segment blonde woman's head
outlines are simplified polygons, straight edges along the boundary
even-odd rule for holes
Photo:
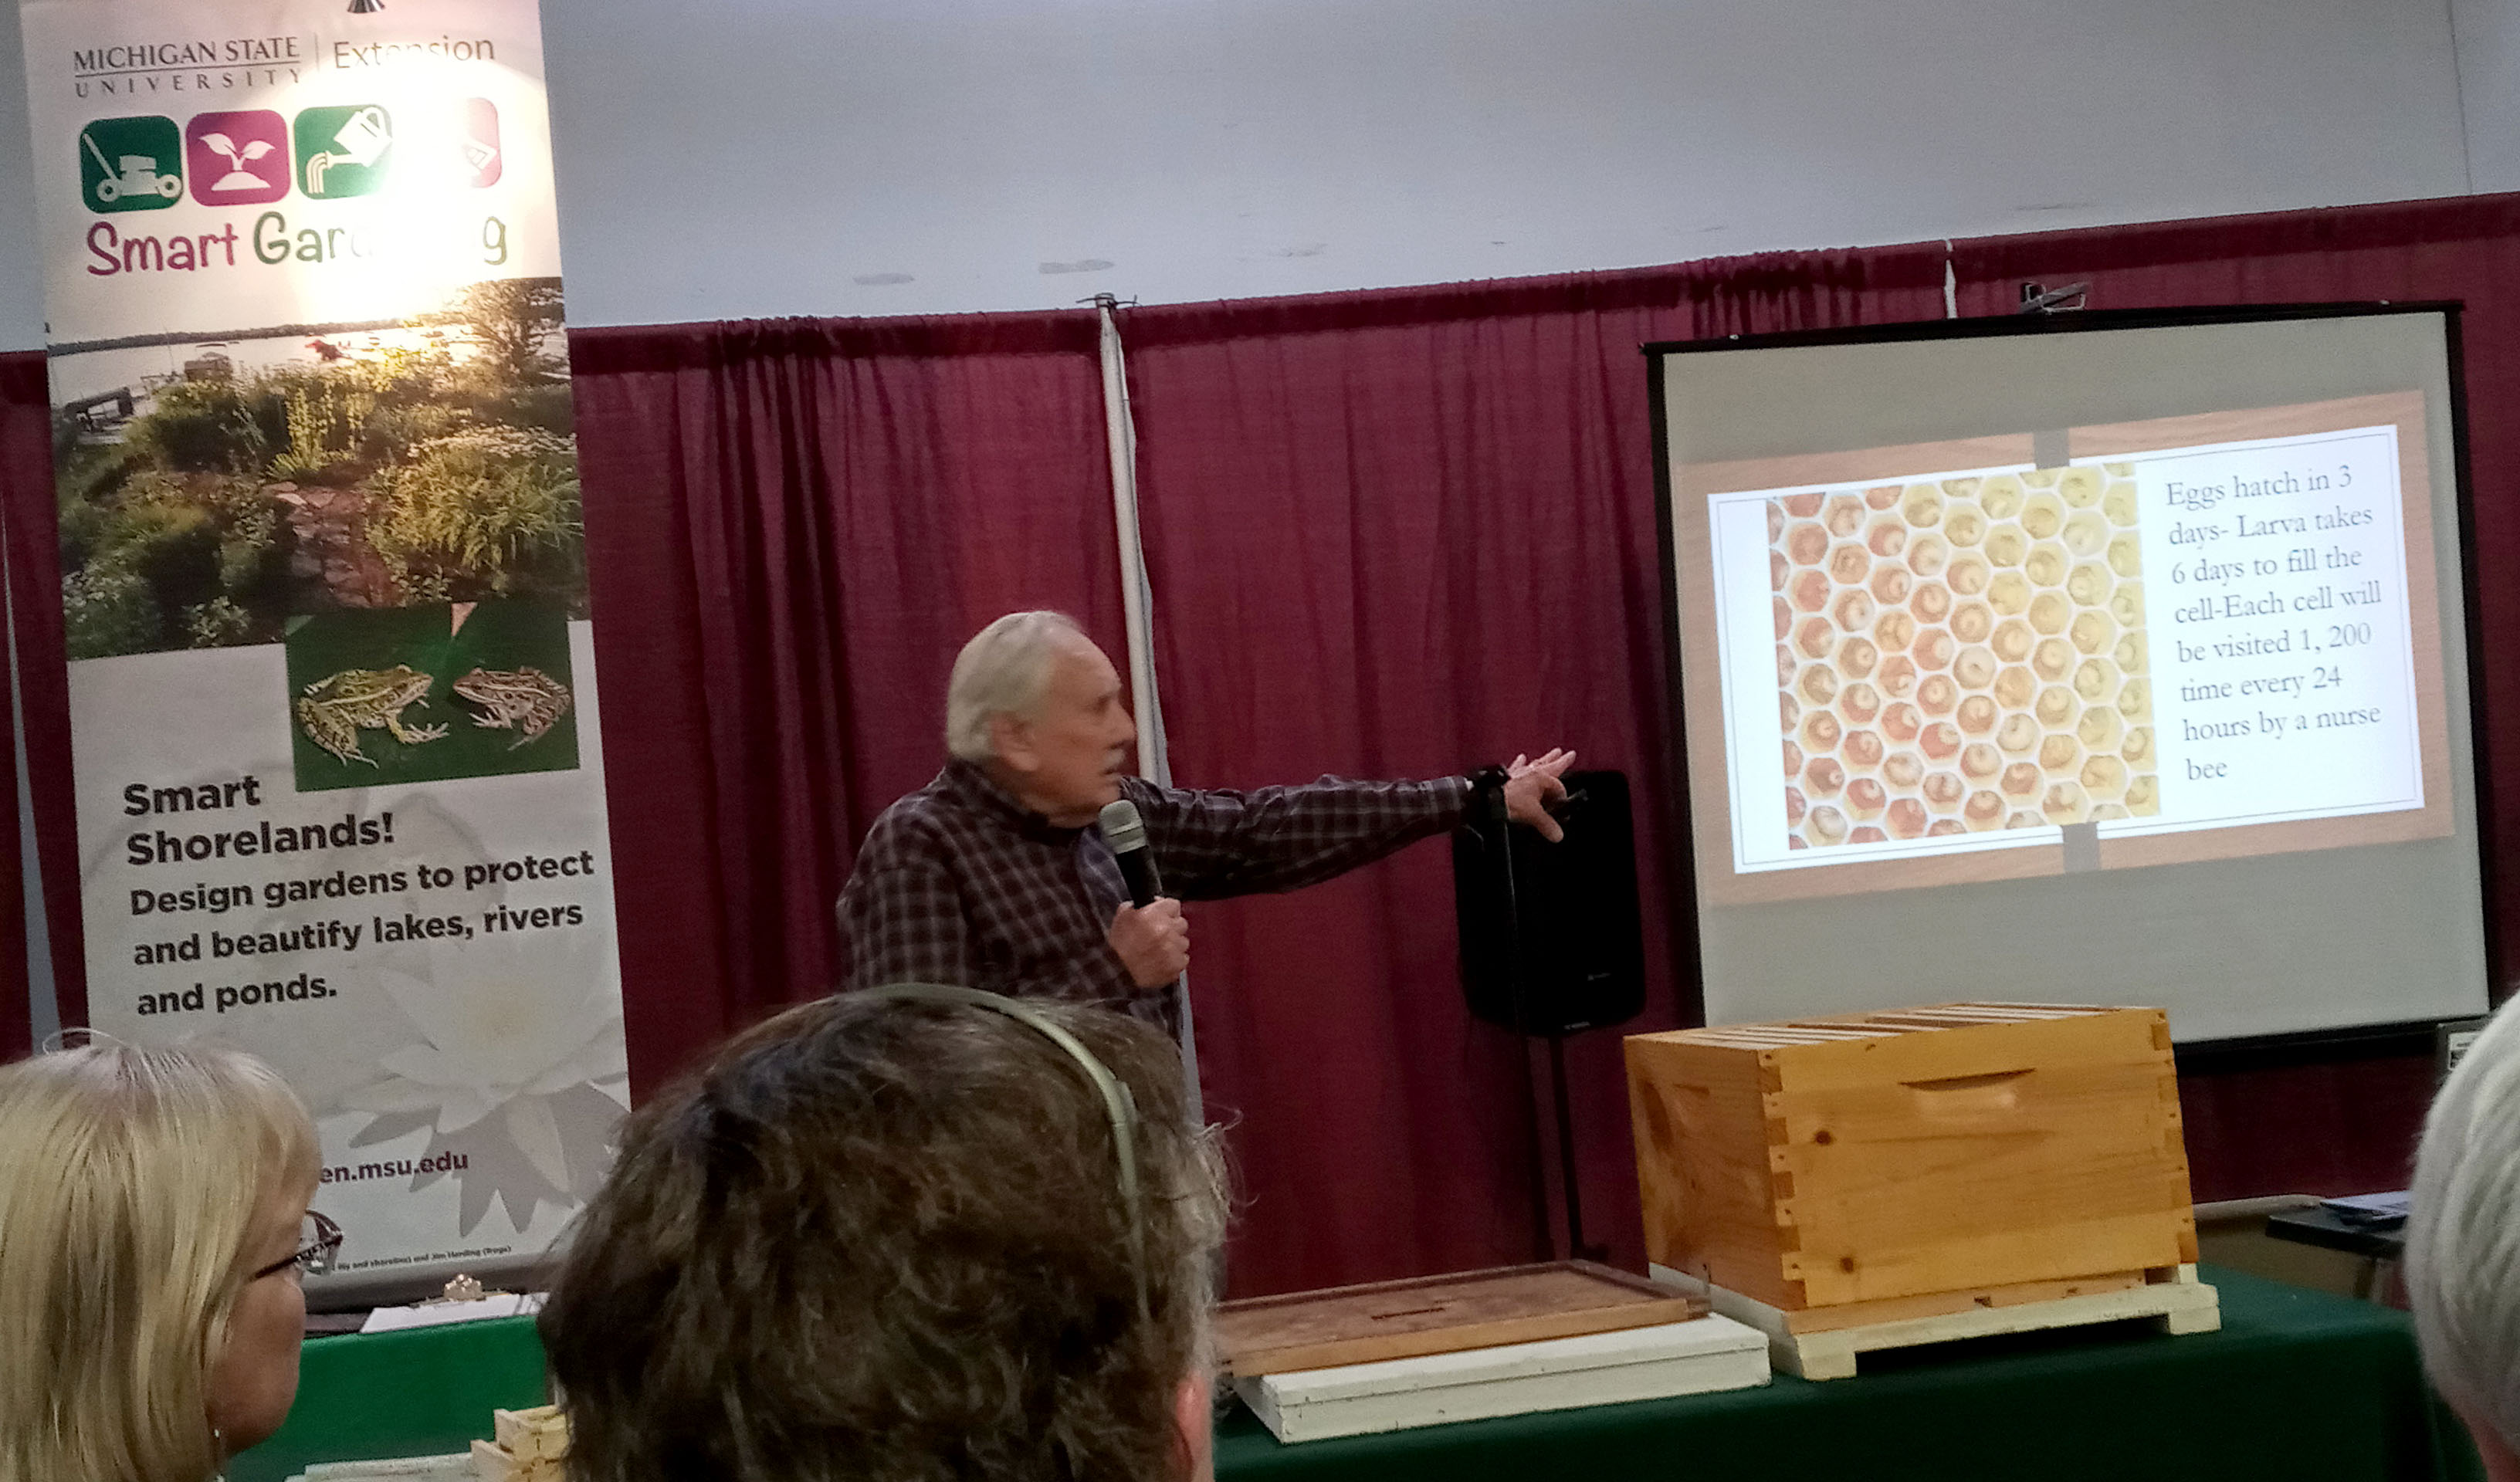
[[[2413,1175],[2404,1278],[2422,1354],[2435,1385],[2470,1425],[2492,1477],[2512,1476],[2520,1466],[2520,999],[2498,1011],[2440,1089],[2427,1115]]]
[[[104,1039],[0,1067],[0,1325],[9,1354],[0,1369],[0,1482],[202,1482],[233,1453],[276,1430],[294,1393],[303,1298],[289,1261],[320,1168],[314,1131],[301,1102],[265,1063],[241,1052],[199,1046],[144,1049]]]

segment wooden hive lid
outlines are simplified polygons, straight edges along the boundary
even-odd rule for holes
[[[1947,1030],[2060,1020],[2129,1011],[2157,1012],[2121,1007],[1987,1001],[1973,1001],[1882,1011],[1668,1031],[1634,1038],[1658,1043],[1699,1045],[1732,1050],[1771,1050],[1877,1039]]]

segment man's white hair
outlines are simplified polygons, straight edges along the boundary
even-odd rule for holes
[[[2438,1388],[2480,1426],[2491,1429],[2504,1445],[2520,1453],[2520,1013],[2517,1000],[2497,1013],[2436,1097],[2421,1135],[2408,1222],[2405,1280],[2425,1364]]]
[[[1056,658],[1070,640],[1084,640],[1083,631],[1072,618],[1054,610],[1033,610],[1006,614],[987,625],[964,646],[952,670],[947,699],[946,743],[950,755],[972,762],[986,761],[994,754],[989,721],[999,713],[1024,718],[1035,716],[1049,689]]]

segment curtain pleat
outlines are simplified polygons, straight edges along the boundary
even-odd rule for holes
[[[40,354],[0,355],[0,556],[20,606],[57,603],[51,587],[31,587],[17,581],[22,532],[39,528],[50,539],[51,484],[44,359]],[[5,819],[6,846],[0,846],[0,1062],[24,1055],[31,1047],[21,792],[13,749],[0,768],[0,819]],[[24,677],[0,650],[0,711],[15,732],[19,718],[12,692]]]

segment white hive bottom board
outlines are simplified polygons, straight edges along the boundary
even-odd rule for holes
[[[2052,1300],[1995,1306],[1816,1331],[1794,1332],[1791,1314],[1658,1264],[1649,1269],[1654,1279],[1707,1298],[1720,1314],[1753,1325],[1767,1335],[1774,1367],[1808,1380],[1823,1380],[1855,1376],[1860,1353],[1978,1337],[2138,1319],[2152,1319],[2164,1333],[2182,1334],[2219,1330],[2219,1292],[2199,1280],[2194,1264],[2163,1269],[2146,1284]]]
[[[473,1460],[468,1452],[441,1456],[316,1463],[292,1477],[288,1482],[475,1482]]]
[[[1281,1442],[1296,1442],[1641,1400],[1755,1387],[1770,1382],[1767,1336],[1720,1315],[1688,1322],[1397,1360],[1236,1378],[1237,1391]]]

